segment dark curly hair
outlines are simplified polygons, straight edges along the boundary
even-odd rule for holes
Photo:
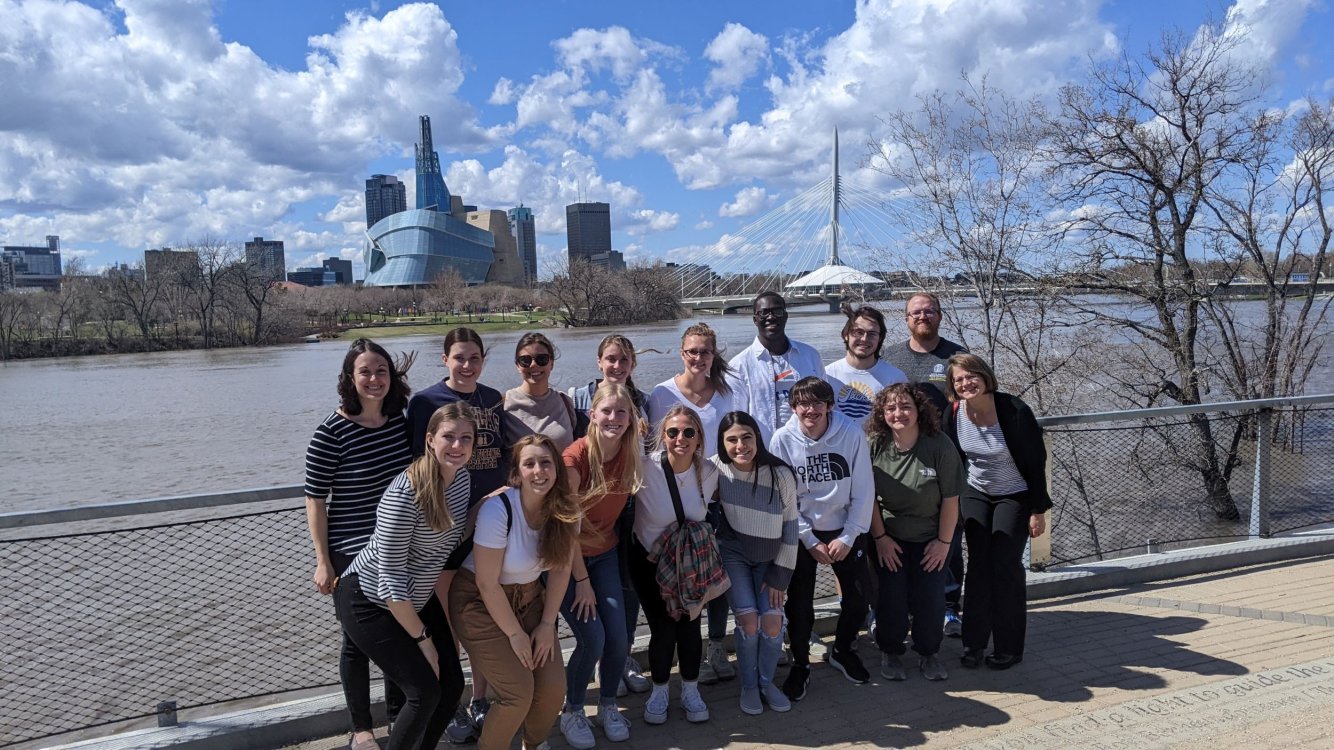
[[[907,396],[914,404],[918,412],[917,423],[921,435],[931,436],[940,433],[940,415],[930,397],[923,389],[930,386],[907,383],[896,383],[883,388],[875,397],[870,417],[866,420],[865,429],[871,441],[892,440],[892,430],[885,421],[884,414],[887,404],[900,396]]]
[[[411,391],[406,376],[415,358],[415,353],[404,355],[396,362],[384,348],[367,338],[359,338],[351,344],[343,361],[337,387],[342,411],[349,416],[355,416],[361,413],[362,407],[353,378],[353,370],[357,357],[365,353],[370,353],[381,357],[388,364],[390,372],[390,384],[386,395],[381,405],[381,414],[387,416],[397,413],[402,413],[406,407]]]

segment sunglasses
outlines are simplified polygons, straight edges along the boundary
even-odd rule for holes
[[[680,428],[670,427],[665,429],[665,433],[669,439],[675,439],[680,435],[687,439],[692,439],[696,437],[697,433],[696,429],[692,427]]]
[[[516,357],[516,364],[521,367],[526,368],[533,366],[534,362],[538,367],[544,367],[550,364],[552,360],[551,354],[538,354],[536,355],[523,355]]]

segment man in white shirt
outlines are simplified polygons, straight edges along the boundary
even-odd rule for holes
[[[895,366],[880,359],[880,350],[886,334],[886,326],[883,314],[878,309],[864,304],[855,311],[845,304],[842,310],[847,319],[841,333],[845,346],[846,356],[825,366],[826,379],[834,389],[836,410],[860,424],[871,417],[872,402],[879,391],[890,384],[908,382],[906,374]]]
[[[734,409],[750,413],[760,426],[763,439],[767,444],[777,429],[787,422],[792,413],[789,403],[789,395],[793,386],[804,377],[812,376],[823,377],[823,364],[817,350],[808,344],[790,339],[785,332],[788,315],[784,298],[776,292],[766,291],[758,295],[753,302],[753,319],[757,332],[755,341],[731,360]]]

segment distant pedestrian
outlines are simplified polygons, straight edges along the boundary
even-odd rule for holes
[[[731,581],[727,596],[736,621],[734,633],[741,686],[740,706],[744,714],[759,715],[765,704],[778,713],[790,710],[791,702],[774,681],[776,668],[783,651],[784,621],[783,607],[797,557],[797,494],[795,474],[790,466],[769,452],[760,438],[760,430],[753,417],[743,412],[730,412],[719,425],[719,453],[713,460],[718,470],[719,498],[723,515],[717,535],[723,564]]]
[[[999,391],[997,380],[989,365],[978,356],[965,353],[952,356],[947,371],[952,410],[945,418],[946,430],[965,459],[967,482],[960,501],[969,554],[966,577],[966,617],[963,624],[964,667],[980,667],[989,640],[994,650],[985,657],[986,666],[1003,671],[1023,661],[1026,627],[1026,583],[1022,557],[1028,538],[1040,536],[1045,527],[1044,513],[1053,506],[1046,482],[1046,452],[1042,430],[1030,408],[1018,397]]]
[[[910,335],[906,341],[888,348],[884,354],[884,360],[902,370],[910,382],[931,386],[926,392],[942,417],[948,413],[949,405],[946,369],[950,357],[968,349],[940,336],[939,330],[943,317],[943,308],[938,295],[919,290],[907,299],[905,309],[905,321]],[[944,632],[949,637],[960,637],[962,630],[960,602],[964,583],[963,528],[961,523],[953,532],[950,558],[947,563]]]
[[[943,636],[945,569],[958,519],[959,496],[963,486],[962,464],[956,448],[939,429],[939,416],[924,389],[930,386],[899,383],[888,386],[877,395],[871,419],[867,424],[878,507],[871,522],[879,581],[876,609],[876,642],[881,651],[881,676],[894,682],[907,678],[902,659],[911,616],[912,648],[919,656],[918,669],[927,680],[943,680],[949,675],[938,655]]]
[[[332,594],[336,582],[369,541],[375,527],[376,509],[387,486],[412,461],[403,413],[410,391],[406,378],[411,359],[396,364],[382,347],[365,338],[354,341],[344,357],[337,384],[340,406],[318,426],[307,448],[305,482],[307,524],[315,550],[316,568],[312,579],[320,594]],[[353,729],[352,750],[367,750],[375,746],[371,713],[369,662],[365,653],[344,632],[340,658],[340,678]],[[384,681],[387,709],[391,722],[403,705],[403,694],[391,679]]]
[[[571,398],[550,386],[550,379],[557,357],[554,345],[545,335],[537,332],[528,332],[521,337],[516,346],[514,363],[521,380],[520,386],[505,393],[505,412],[515,426],[517,434],[530,433],[541,434],[551,438],[561,452],[574,441],[578,416]]]
[[[509,748],[516,734],[522,729],[524,749],[534,750],[544,744],[558,715],[565,691],[564,669],[556,630],[559,611],[570,577],[570,565],[583,515],[577,496],[570,491],[559,452],[550,437],[533,434],[520,439],[512,449],[510,485],[481,504],[474,524],[473,547],[449,590],[450,615],[475,669],[482,672],[496,695],[478,741],[483,750]],[[541,579],[543,572],[549,574],[545,587]]]
[[[471,409],[457,402],[440,408],[427,423],[426,452],[395,478],[379,503],[373,535],[336,585],[335,600],[339,620],[345,632],[405,694],[405,703],[393,725],[387,746],[389,750],[411,750],[436,747],[462,693],[464,681],[450,625],[440,599],[450,585],[445,563],[460,541],[469,498],[469,476],[465,466],[470,459],[476,433]]]

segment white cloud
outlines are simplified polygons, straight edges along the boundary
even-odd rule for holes
[[[329,214],[343,219],[350,209],[348,194],[362,184],[370,161],[388,153],[402,154],[417,137],[417,114],[431,114],[438,149],[478,149],[497,135],[478,126],[474,110],[456,97],[464,76],[456,33],[435,4],[408,4],[377,17],[351,12],[334,32],[311,37],[304,69],[289,71],[270,65],[246,46],[221,39],[206,1],[122,0],[102,11],[80,3],[22,3],[0,0],[0,102],[0,232],[18,234],[40,229],[79,242],[110,242],[129,248],[178,243],[204,234],[237,239],[284,220],[295,204],[330,196]]]
[[[771,203],[772,197],[761,187],[756,186],[745,188],[738,191],[733,202],[723,204],[719,210],[719,215],[723,217],[743,217],[757,214]]]
[[[714,226],[714,222],[707,220],[702,220],[693,226],[697,230],[704,230],[712,228]]]
[[[676,213],[646,209],[630,211],[627,217],[629,224],[625,229],[630,234],[636,236],[673,230],[678,225],[680,216]]]
[[[752,31],[741,24],[729,23],[707,46],[704,53],[705,57],[716,65],[709,73],[708,86],[712,89],[731,89],[737,87],[756,74],[767,59],[769,47],[767,37]]]

